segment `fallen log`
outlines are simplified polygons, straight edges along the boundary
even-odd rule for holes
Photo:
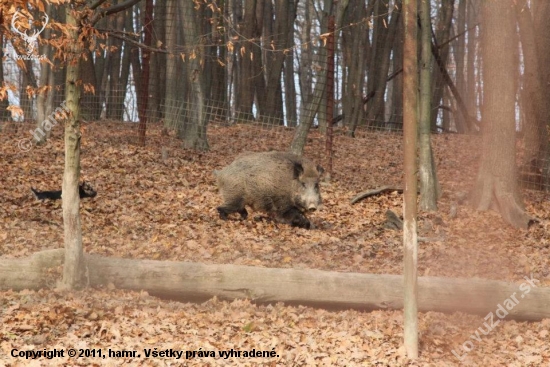
[[[89,286],[98,287],[113,285],[117,288],[133,290],[145,290],[151,295],[183,301],[202,302],[215,296],[221,299],[247,298],[258,303],[283,302],[287,304],[299,304],[330,309],[352,309],[366,310],[403,308],[403,276],[397,275],[345,273],[316,270],[262,268],[249,266],[112,258],[85,254],[86,273]],[[418,300],[419,312],[434,311],[450,313],[457,311],[485,316],[499,309],[499,304],[508,309],[507,319],[528,320],[538,320],[550,317],[550,288],[539,287],[533,280],[524,280],[520,285],[498,281],[478,279],[462,279],[431,277],[418,277]],[[41,251],[26,259],[0,259],[0,290],[17,290],[55,287],[55,281],[50,275],[51,269],[63,265],[64,249]]]

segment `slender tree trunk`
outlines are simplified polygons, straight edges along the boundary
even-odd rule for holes
[[[266,82],[265,89],[265,93],[258,93],[258,99],[264,100],[260,105],[262,118],[273,119],[273,123],[284,123],[282,105],[282,96],[281,75],[285,59],[285,52],[283,52],[287,47],[289,34],[293,34],[292,20],[289,16],[293,7],[292,1],[286,0],[274,0],[274,9],[268,11],[270,18],[264,18],[264,28],[266,23],[275,18],[272,25],[273,30],[271,35],[267,37],[266,42],[271,47],[274,52],[266,51],[263,66]],[[271,3],[267,1],[266,5]]]
[[[402,74],[392,79],[391,83],[393,83],[392,114],[389,121],[390,123],[390,127],[402,126],[403,104],[403,79]],[[403,62],[403,22],[399,22],[395,40],[394,42],[393,55],[392,59],[394,72],[402,68]]]
[[[329,17],[334,14],[334,4],[333,0],[322,0],[323,7],[320,13],[321,18],[320,21],[320,26],[321,34],[328,34],[328,27]],[[323,88],[321,99],[321,103],[318,109],[317,114],[317,119],[320,131],[325,135],[327,128],[327,120],[329,120],[327,117],[327,104],[325,103],[327,100],[327,88]],[[329,38],[325,38],[322,48],[319,50],[321,51],[318,55],[318,62],[321,68],[327,69],[327,47],[326,40]],[[329,82],[325,80],[325,84]],[[325,71],[325,78],[327,74]],[[329,118],[332,119],[332,116]]]
[[[166,77],[166,69],[164,66],[166,63],[166,54],[155,52],[150,53],[151,60],[149,82],[149,94],[150,98],[148,102],[147,111],[147,116],[149,121],[158,122],[162,117],[162,106],[164,102],[164,97]],[[153,28],[154,28],[151,47],[153,47],[157,44],[165,45],[166,41],[164,35],[166,16],[166,2],[163,1],[155,3],[153,14]]]
[[[326,86],[326,68],[322,68],[317,77],[317,82],[311,103],[305,108],[305,115],[302,120],[301,123],[296,130],[289,150],[295,154],[301,155],[303,152],[307,138],[307,136],[324,95],[324,91]],[[338,7],[336,19],[335,18],[336,30],[341,28],[344,11],[348,5],[349,0],[342,0],[338,2]],[[319,52],[322,54],[326,57],[326,49],[325,52]]]
[[[385,102],[385,96],[388,73],[390,66],[390,58],[399,22],[401,22],[400,14],[401,14],[402,0],[397,0],[392,13],[391,22],[387,28],[387,32],[381,33],[385,38],[384,42],[380,45],[381,49],[376,52],[377,55],[376,70],[371,74],[369,79],[374,79],[373,90],[375,94],[371,102],[369,102],[370,106],[367,115],[367,120],[373,121],[376,126],[383,126],[385,122],[384,120]]]
[[[314,10],[313,3],[314,2],[308,1],[304,3],[304,13],[303,20],[301,24],[301,32],[299,32],[301,45],[299,56],[299,68],[298,73],[300,88],[300,94],[301,98],[299,118],[300,118],[300,124],[302,124],[307,113],[306,107],[309,107],[313,98],[312,83],[313,72],[312,68],[313,60],[313,45],[311,41],[311,34],[312,14]]]
[[[283,76],[284,80],[285,94],[285,100],[286,118],[287,126],[296,126],[297,122],[297,109],[296,92],[295,79],[294,60],[295,56],[294,49],[294,24],[297,13],[298,0],[292,0],[290,5],[288,17],[289,17],[289,26],[290,30],[287,33],[286,48],[288,51],[285,56]]]
[[[443,65],[447,64],[449,49],[448,45],[439,48],[438,45],[448,41],[450,34],[450,30],[452,23],[452,18],[454,6],[454,0],[442,0],[439,12],[439,18],[434,42],[436,42],[437,50],[438,51]],[[432,106],[438,106],[442,103],[443,91],[445,87],[445,83],[441,72],[437,66],[433,68],[434,75],[432,79],[432,89],[433,93],[432,98]],[[437,114],[432,114],[431,129],[436,130]]]
[[[534,22],[527,2],[523,0],[516,3],[516,9],[520,30],[520,34],[524,60],[524,84],[522,96],[522,106],[525,112],[524,141],[525,150],[522,165],[522,170],[527,177],[522,177],[522,182],[530,183],[533,188],[550,190],[550,149],[548,137],[550,110],[548,104],[550,76],[546,62],[550,62],[550,57],[546,54],[550,49],[550,36],[541,32],[550,32],[547,20],[541,22],[541,17],[550,15],[550,4],[546,3],[535,2],[536,6],[534,9],[542,14],[537,15]],[[541,68],[541,64],[546,66]]]
[[[65,124],[65,165],[62,189],[62,199],[64,226],[65,260],[63,274],[62,287],[68,289],[74,289],[80,286],[83,267],[82,233],[79,210],[80,199],[78,186],[80,173],[80,113],[79,104],[81,89],[79,82],[81,78],[80,71],[80,64],[82,49],[78,39],[78,24],[72,13],[71,5],[66,5],[66,23],[72,27],[69,31],[72,41],[71,50],[66,68],[66,107],[70,112]]]
[[[49,63],[45,62],[40,64],[41,68],[41,72],[39,78],[39,87],[37,93],[37,112],[36,127],[40,129],[45,134],[37,136],[41,139],[35,142],[39,145],[44,144],[51,134],[51,129],[44,129],[43,123],[44,123],[48,115],[48,110],[52,110],[51,106],[48,106],[48,102],[52,103],[52,99],[48,97],[54,93],[54,86],[48,83],[52,80],[49,75],[54,73]],[[52,59],[51,47],[47,44],[44,44],[39,47],[41,55],[45,55],[48,60]],[[51,29],[46,28],[43,34],[44,39],[50,40],[51,36]],[[52,6],[48,4],[46,12],[53,17],[52,10]]]
[[[7,109],[9,106],[9,102],[6,94],[6,99],[0,99],[0,121],[8,121],[11,117],[11,113]],[[4,41],[3,32],[0,27],[0,60],[3,60],[4,54]],[[0,61],[0,87],[3,87],[5,85],[4,76],[4,63]],[[1,125],[0,128],[1,130]]]
[[[109,95],[107,107],[107,117],[119,121],[123,120],[124,107],[125,87],[122,83],[120,71],[121,69],[122,49],[123,41],[114,37],[112,44],[116,49],[110,56],[110,76]],[[124,31],[125,21],[125,12],[116,13],[113,23],[114,29],[120,31]]]
[[[438,184],[430,138],[431,129],[430,131],[431,112],[432,108],[431,103],[431,63],[432,59],[431,44],[431,35],[430,2],[427,0],[421,0],[420,7],[421,31],[421,47],[422,51],[421,56],[420,85],[420,108],[419,161],[420,187],[421,193],[419,206],[421,210],[428,210],[433,211],[437,210]]]
[[[484,102],[482,107],[483,129],[482,159],[472,197],[472,205],[479,210],[486,210],[493,208],[499,211],[505,221],[518,228],[527,228],[530,221],[529,216],[523,211],[523,204],[517,183],[516,153],[515,144],[515,82],[510,78],[503,78],[502,75],[514,75],[518,64],[516,25],[514,13],[514,9],[509,1],[483,1],[481,5],[483,24],[481,42],[481,48],[483,56],[483,82]]]
[[[418,252],[417,233],[417,162],[418,106],[418,60],[417,13],[418,5],[416,0],[404,0],[404,7],[404,43],[404,55],[403,72],[404,86],[403,90],[404,110],[403,116],[404,126],[403,136],[404,140],[404,156],[405,186],[403,198],[403,214],[404,220],[403,233],[404,255],[404,346],[408,357],[415,360],[418,356],[418,313],[417,256]]]
[[[475,0],[468,3],[467,12],[467,28],[469,29],[467,35],[468,42],[467,43],[467,57],[466,86],[467,92],[465,96],[468,110],[473,118],[478,119],[476,93],[476,78],[475,73],[476,67],[479,71],[478,63],[475,62],[476,58],[476,46],[478,42],[476,35],[478,27],[476,27],[477,21],[477,11],[479,7]]]
[[[249,121],[253,120],[252,108],[254,100],[254,86],[253,63],[252,57],[254,44],[250,41],[257,34],[256,27],[256,0],[245,0],[244,11],[244,21],[239,29],[243,39],[238,45],[239,49],[238,56],[238,60],[239,74],[237,87],[235,91],[236,95],[236,112],[238,121]]]
[[[458,17],[456,35],[458,35],[454,49],[454,57],[456,65],[456,86],[458,91],[461,96],[466,96],[465,77],[464,73],[465,51],[465,44],[466,34],[464,34],[466,22],[466,10],[467,0],[459,0],[458,9]],[[464,116],[460,113],[455,114],[455,122],[457,126],[457,131],[462,132],[467,130],[467,123],[464,119]]]
[[[167,128],[175,128],[177,121],[176,119],[178,106],[177,83],[177,70],[176,65],[178,61],[178,56],[174,53],[177,39],[177,0],[166,0],[166,16],[167,18],[165,23],[166,27],[165,31],[166,37],[166,47],[169,52],[166,58],[166,75],[167,75],[165,96],[164,113],[164,126]]]
[[[149,96],[149,85],[150,61],[151,52],[147,49],[142,49],[142,61],[141,78],[139,81],[141,85],[138,96],[139,132],[139,140],[141,145],[145,146],[146,135],[147,119],[148,115],[147,111]],[[145,5],[146,6],[145,10],[144,45],[151,48],[153,26],[152,22],[153,22],[152,16],[153,10],[153,0],[146,0]]]
[[[358,24],[357,26],[343,29],[343,40],[345,66],[348,70],[347,77],[344,81],[347,85],[347,93],[343,95],[343,113],[349,126],[348,135],[353,136],[356,128],[366,115],[363,106],[363,100],[365,69],[365,61],[366,51],[369,45],[369,33],[368,26],[359,20],[368,16],[362,0],[351,0],[346,11],[346,22]]]

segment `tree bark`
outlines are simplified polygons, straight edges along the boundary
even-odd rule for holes
[[[496,209],[502,216],[505,221],[517,228],[527,228],[531,219],[524,211],[517,182],[516,154],[515,141],[515,99],[516,87],[513,79],[501,77],[505,75],[514,75],[519,61],[517,51],[518,47],[515,23],[514,9],[508,1],[485,1],[481,3],[483,24],[481,42],[481,47],[483,59],[483,87],[484,99],[482,108],[483,132],[482,159],[477,178],[472,194],[472,205],[479,210]]]
[[[294,24],[297,13],[298,0],[292,0],[290,7],[288,16],[289,18],[289,26],[291,29],[287,34],[286,46],[288,51],[285,57],[283,75],[284,80],[285,96],[286,122],[288,127],[294,127],[297,123],[297,106],[296,93],[295,78],[294,61],[295,57],[294,46]]]
[[[123,41],[119,39],[115,38],[112,41],[112,46],[116,47],[115,51],[110,53],[109,58],[110,56],[110,78],[107,109],[107,117],[114,120],[120,121],[123,119],[124,109],[124,101],[126,86],[122,84],[121,72],[122,50]],[[114,29],[121,32],[124,30],[126,17],[125,12],[121,12],[114,17],[113,24]]]
[[[459,0],[458,9],[458,16],[456,33],[458,37],[456,40],[456,46],[453,48],[455,57],[454,57],[456,64],[456,74],[455,78],[457,91],[462,96],[466,96],[464,68],[465,56],[465,40],[466,34],[464,34],[466,22],[466,7],[468,0]],[[457,131],[464,132],[462,131],[467,131],[467,122],[462,114],[455,114],[455,123],[457,127]]]
[[[255,90],[254,86],[253,63],[252,56],[254,44],[250,42],[257,33],[256,18],[256,0],[245,0],[244,9],[244,20],[238,28],[239,32],[242,36],[242,41],[237,44],[238,65],[239,71],[237,87],[235,91],[236,95],[236,115],[237,121],[244,122],[253,120],[252,106],[253,106]]]
[[[401,22],[401,16],[402,0],[397,0],[392,11],[391,21],[388,25],[384,23],[384,27],[388,29],[379,35],[384,37],[383,42],[379,45],[380,49],[376,51],[376,68],[373,70],[369,70],[369,80],[374,79],[373,89],[369,89],[369,93],[374,90],[374,96],[369,105],[367,113],[367,120],[370,126],[376,126],[381,127],[385,125],[385,97],[388,74],[390,67],[390,60],[391,52],[393,48],[396,34],[398,27],[398,23]]]
[[[357,127],[365,117],[365,111],[363,105],[363,100],[365,72],[365,57],[370,46],[369,41],[369,32],[368,25],[359,21],[369,15],[372,9],[366,10],[362,1],[358,0],[352,0],[346,10],[345,18],[347,23],[358,24],[354,27],[344,28],[342,34],[342,46],[344,55],[343,59],[347,77],[343,81],[343,85],[346,84],[346,93],[342,95],[343,112],[346,122],[349,127],[348,134],[353,137]],[[375,5],[372,1],[371,6]]]
[[[426,210],[433,211],[437,210],[437,201],[439,189],[432,147],[430,138],[431,134],[430,124],[432,107],[431,104],[431,63],[432,59],[431,44],[431,28],[430,5],[429,1],[423,0],[420,5],[421,33],[421,43],[420,98],[420,117],[419,140],[419,167],[420,189],[421,192],[419,205],[421,210]]]
[[[449,38],[452,20],[454,5],[454,0],[441,0],[441,6],[438,13],[439,21],[438,19],[437,30],[435,36],[436,49],[442,64],[446,66],[449,52],[449,46],[448,44],[443,47],[439,48],[438,45],[446,42]],[[432,79],[432,89],[433,93],[431,106],[439,106],[442,100],[445,84],[442,73],[439,67],[434,67],[433,70],[434,75]],[[436,113],[432,114],[431,127],[432,131],[436,129],[437,115]]]
[[[79,287],[83,270],[83,259],[82,234],[79,209],[80,201],[79,191],[80,161],[80,109],[79,105],[81,90],[79,83],[81,79],[80,68],[83,49],[78,39],[79,29],[79,24],[74,16],[72,7],[68,4],[66,8],[66,23],[71,27],[69,31],[72,42],[66,68],[66,108],[70,111],[65,123],[65,165],[62,189],[62,200],[64,228],[65,259],[63,273],[62,287],[68,289],[74,289]]]
[[[167,74],[164,109],[164,126],[167,128],[175,128],[177,121],[176,117],[178,108],[177,81],[177,68],[178,56],[174,54],[177,38],[177,0],[166,0],[166,15],[165,28],[166,47],[169,53],[166,57],[166,76]]]
[[[522,164],[522,182],[528,187],[536,189],[542,189],[544,167],[548,160],[549,145],[546,119],[550,114],[547,102],[544,98],[545,94],[537,52],[536,38],[530,9],[526,0],[522,0],[515,5],[523,54],[524,64],[523,77],[524,81],[521,99],[522,110],[525,112],[525,116],[523,129],[524,133],[524,145],[525,149]]]
[[[301,155],[303,152],[307,138],[308,133],[313,123],[313,121],[318,110],[323,97],[326,85],[326,79],[327,69],[323,67],[317,77],[317,81],[314,93],[313,94],[311,102],[304,108],[305,116],[301,116],[302,120],[300,124],[296,130],[289,150],[295,154]],[[336,29],[340,29],[345,9],[348,5],[348,0],[340,0],[337,5],[336,17],[335,21]],[[326,49],[318,54],[320,55],[324,55],[326,61]]]
[[[403,280],[401,275],[346,273],[316,270],[261,268],[252,266],[207,264],[187,262],[122,259],[85,254],[84,258],[88,271],[88,286],[101,287],[111,284],[120,289],[146,291],[151,295],[183,301],[203,302],[213,297],[229,300],[247,298],[257,303],[269,303],[282,302],[334,309],[356,309],[360,310],[391,309],[401,310],[403,306]],[[507,319],[535,321],[550,317],[550,288],[538,287],[537,280],[529,279],[534,285],[523,279],[522,285],[491,280],[429,277],[418,277],[418,303],[420,312],[433,311],[451,313],[459,311],[484,316],[496,310],[497,306],[515,294],[520,301],[507,315]],[[56,280],[50,270],[63,264],[63,250],[55,249],[35,253],[31,257],[20,259],[0,259],[0,291],[49,288],[54,286]],[[520,290],[528,286],[530,291],[521,298]]]
[[[185,129],[184,148],[199,150],[209,150],[206,132],[208,122],[206,117],[204,72],[203,68],[204,62],[204,47],[199,39],[200,31],[193,2],[186,0],[180,0],[181,9],[181,16],[186,26],[184,33],[184,38],[186,49],[186,55],[185,64],[187,72],[187,80],[190,90],[189,96],[190,116],[190,125]]]
[[[418,299],[417,268],[418,249],[417,232],[417,146],[418,124],[418,89],[419,85],[418,74],[418,29],[417,14],[418,4],[416,0],[404,0],[404,32],[403,91],[404,111],[403,115],[404,163],[404,177],[403,212],[404,221],[403,226],[404,266],[404,344],[408,357],[414,359],[418,357]]]

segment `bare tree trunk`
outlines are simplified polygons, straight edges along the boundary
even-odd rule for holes
[[[313,45],[311,41],[311,26],[313,21],[312,15],[314,11],[314,6],[312,1],[307,1],[304,3],[304,10],[303,21],[301,24],[301,31],[299,32],[301,44],[299,55],[299,66],[298,75],[299,79],[301,100],[299,117],[302,124],[307,113],[306,107],[309,107],[313,98],[312,84],[313,70],[312,71],[313,57]]]
[[[225,29],[227,24],[224,15],[227,11],[226,9],[228,5],[224,2],[217,4],[221,8],[216,8],[212,15],[212,21],[210,27],[212,35],[212,43],[217,46],[212,47],[213,61],[211,65],[212,73],[212,88],[211,86],[209,97],[215,104],[213,111],[216,119],[224,119],[228,114],[228,94],[227,89],[228,69],[227,56],[228,54],[226,42],[223,36],[228,32],[220,32],[220,29]]]
[[[454,6],[454,0],[442,0],[438,15],[439,19],[435,36],[436,47],[443,65],[446,66],[449,52],[449,46],[447,45],[440,48],[438,45],[448,41],[450,33],[450,29],[452,24],[452,18]],[[432,93],[433,93],[431,105],[435,107],[441,104],[443,95],[443,91],[445,87],[445,83],[441,72],[437,66],[433,68],[434,75],[432,79]],[[437,114],[432,114],[431,129],[435,131],[437,119]]]
[[[8,121],[11,117],[11,113],[7,109],[9,106],[9,102],[6,93],[6,99],[0,99],[0,121],[5,122],[3,121]],[[0,60],[3,60],[4,54],[4,38],[2,28],[0,28]],[[4,86],[4,69],[3,62],[0,62],[0,86]],[[1,125],[0,130],[1,132]]]
[[[404,219],[403,232],[404,256],[404,347],[409,358],[414,359],[418,357],[418,306],[417,261],[418,248],[417,237],[417,163],[418,105],[418,60],[417,13],[418,5],[416,0],[404,0],[404,49],[403,78],[404,82],[403,95],[404,107],[403,120],[405,187],[403,197],[403,215]]]
[[[25,69],[21,70],[22,76],[22,80],[20,86],[19,94],[20,98],[20,106],[23,111],[25,121],[31,121],[35,119],[33,108],[33,97],[29,96],[26,91],[28,86],[32,88],[36,89],[38,85],[34,74],[32,70],[32,62],[29,60],[24,60],[25,65]]]
[[[550,57],[544,53],[550,50],[550,36],[538,32],[550,31],[550,27],[546,24],[541,24],[540,20],[534,24],[540,29],[534,29],[530,10],[527,1],[523,0],[515,4],[518,19],[524,62],[524,83],[522,97],[522,106],[525,112],[524,141],[525,150],[522,165],[522,170],[525,174],[521,180],[533,188],[542,189],[545,185],[547,190],[550,190],[550,162],[548,134],[550,111],[547,98],[550,94],[548,90],[550,72],[541,69],[541,62],[550,62]],[[539,6],[537,10],[550,16],[550,5],[544,5],[543,9]],[[544,175],[545,171],[547,176],[545,183]]]
[[[478,119],[478,111],[476,95],[476,83],[475,70],[479,68],[480,63],[476,63],[476,46],[478,42],[476,35],[478,27],[476,27],[477,21],[477,11],[479,7],[476,0],[468,3],[467,13],[468,23],[467,29],[469,29],[467,34],[468,38],[467,47],[467,55],[466,88],[467,92],[465,96],[468,111],[474,119]]]
[[[482,108],[482,112],[484,124],[483,131],[482,159],[472,197],[472,205],[479,210],[486,210],[493,208],[499,211],[505,221],[517,228],[528,228],[530,217],[525,213],[517,182],[516,154],[515,143],[515,97],[516,89],[514,79],[501,77],[505,75],[514,75],[519,60],[517,52],[518,47],[515,22],[514,9],[508,1],[485,1],[481,3],[483,24],[481,42],[481,48],[483,56],[483,82],[484,102]]]
[[[392,114],[389,120],[389,127],[393,127],[402,126],[403,102],[403,92],[402,94],[403,83],[402,74],[392,79],[391,83],[393,83]],[[403,22],[399,22],[395,40],[394,42],[393,55],[392,59],[394,72],[402,68],[403,60]]]
[[[156,122],[162,118],[162,107],[164,103],[164,98],[166,78],[166,54],[153,51],[150,55],[151,61],[149,83],[149,94],[150,98],[148,102],[147,111],[147,116],[149,121]],[[153,27],[154,27],[152,43],[151,45],[153,48],[157,44],[166,45],[165,37],[166,1],[155,3],[154,10]]]
[[[108,118],[121,121],[123,119],[124,107],[125,87],[122,83],[120,70],[121,70],[122,49],[123,41],[114,37],[112,44],[116,49],[110,56],[110,74],[109,95],[107,107],[107,116]],[[121,32],[124,30],[125,22],[125,12],[120,12],[115,15],[115,19],[113,22],[114,29]]]
[[[392,11],[391,24],[384,26],[388,27],[387,31],[380,34],[385,38],[380,46],[382,48],[376,51],[376,70],[369,75],[369,79],[374,79],[373,89],[368,92],[374,91],[374,97],[370,103],[370,107],[367,112],[367,120],[373,122],[375,126],[383,126],[385,123],[384,119],[385,103],[385,96],[388,73],[390,66],[390,58],[399,22],[401,22],[400,13],[401,15],[402,0],[397,0]]]
[[[293,6],[292,2],[288,0],[274,0],[274,10],[267,6],[270,2],[265,3],[266,8],[270,9],[265,12],[271,17],[264,17],[264,30],[265,28],[265,23],[273,21],[273,14],[275,19],[273,22],[271,35],[264,35],[266,39],[265,45],[269,44],[272,50],[264,52],[265,57],[263,65],[266,83],[265,88],[265,93],[258,93],[258,99],[263,101],[259,103],[261,109],[260,114],[262,119],[274,119],[273,122],[281,124],[284,123],[283,118],[281,75],[285,59],[285,54],[284,50],[288,48],[288,44],[289,34],[293,34],[293,19],[290,18]]]
[[[420,117],[419,140],[419,158],[420,198],[420,209],[433,211],[437,210],[437,200],[439,191],[436,170],[430,138],[431,131],[430,127],[432,106],[431,105],[431,63],[432,59],[431,44],[431,35],[430,2],[425,0],[420,4],[421,34],[421,47],[422,51],[421,56],[420,85]]]
[[[81,92],[81,86],[77,83],[81,80],[80,67],[82,47],[78,39],[79,30],[69,29],[72,41],[71,50],[66,68],[66,107],[70,112],[65,124],[65,165],[62,189],[62,199],[64,226],[65,260],[63,271],[62,287],[68,289],[74,289],[80,286],[83,267],[82,233],[79,209],[80,199],[78,186],[80,173],[80,112],[79,103]],[[79,24],[73,16],[71,6],[66,5],[66,21],[68,25],[76,28]]]
[[[285,57],[283,74],[285,91],[285,100],[286,118],[287,126],[296,126],[297,122],[297,108],[296,93],[294,63],[294,59],[295,55],[294,50],[294,23],[297,13],[298,0],[292,0],[290,6],[288,15],[289,21],[289,26],[290,30],[287,33],[286,47],[288,51]]]
[[[465,77],[464,73],[465,51],[465,42],[466,34],[464,34],[466,22],[466,10],[467,0],[459,0],[458,9],[458,17],[456,34],[458,37],[455,46],[453,47],[454,51],[454,57],[456,65],[456,86],[458,91],[461,96],[466,96]],[[455,115],[455,122],[457,126],[457,131],[467,131],[467,123],[462,114],[459,113]]]
[[[36,127],[44,133],[35,135],[41,139],[35,142],[39,145],[44,144],[51,134],[51,129],[46,129],[43,124],[48,116],[48,111],[52,111],[52,106],[48,106],[48,102],[52,103],[52,98],[48,98],[54,93],[54,85],[49,84],[53,78],[53,72],[52,68],[48,62],[40,63],[41,69],[39,80],[39,88],[37,92],[37,112]],[[51,47],[46,43],[39,47],[41,55],[45,55],[47,59],[51,61],[52,57]],[[46,40],[50,40],[51,36],[51,29],[47,28],[43,33]],[[46,12],[53,17],[52,10],[52,6],[48,4]]]
[[[139,132],[139,141],[142,146],[145,146],[146,135],[147,119],[148,115],[147,110],[149,98],[149,84],[150,60],[151,52],[147,49],[142,49],[142,60],[141,79],[135,83],[141,83],[141,87],[138,91],[138,96]],[[145,0],[144,43],[145,47],[151,47],[153,26],[153,21],[152,17],[153,9],[153,0]]]
[[[190,104],[190,124],[185,130],[184,147],[197,150],[209,150],[206,133],[207,123],[205,101],[204,69],[204,48],[199,37],[199,26],[193,2],[186,0],[180,0],[180,6],[181,16],[185,25],[184,38],[188,56],[193,53],[194,57],[187,57],[185,61],[187,72],[187,80],[190,90],[189,96]]]
[[[165,23],[166,43],[166,47],[169,52],[166,58],[166,75],[167,75],[165,96],[164,113],[164,126],[167,128],[174,128],[177,122],[178,98],[177,89],[177,70],[176,65],[178,61],[178,57],[174,52],[177,39],[177,0],[166,0],[166,16],[167,18]]]
[[[252,108],[254,100],[254,87],[253,60],[251,60],[254,45],[250,41],[257,34],[256,25],[256,0],[245,0],[244,11],[244,21],[239,29],[243,40],[236,45],[239,49],[238,55],[239,81],[235,90],[236,96],[236,117],[238,121],[249,121],[253,120]]]
[[[349,126],[348,135],[353,136],[356,128],[366,115],[363,106],[363,100],[365,69],[365,58],[367,49],[370,45],[368,40],[369,34],[368,25],[359,21],[369,14],[364,7],[363,1],[359,0],[351,0],[346,11],[346,22],[357,24],[355,27],[344,28],[342,35],[342,43],[344,51],[344,67],[348,70],[347,77],[343,82],[347,85],[346,89],[347,93],[343,95],[343,112],[345,120]]]
[[[326,79],[327,69],[323,67],[317,77],[317,81],[312,100],[305,108],[305,116],[303,116],[301,123],[296,130],[289,150],[294,153],[300,155],[303,153],[309,130],[317,113],[320,104],[323,99],[324,93],[326,86]],[[335,21],[336,29],[340,29],[341,27],[344,11],[348,5],[348,0],[342,0],[338,2]],[[322,52],[318,53],[324,56],[326,60],[326,49],[322,49]]]

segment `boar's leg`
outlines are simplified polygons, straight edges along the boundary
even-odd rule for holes
[[[310,229],[311,225],[309,220],[307,218],[297,207],[292,207],[286,211],[282,215],[283,219],[289,223],[293,226],[308,229]]]
[[[221,219],[225,220],[227,219],[229,214],[237,212],[239,213],[242,219],[246,219],[248,215],[248,213],[246,209],[243,204],[242,200],[234,200],[236,201],[229,202],[219,207],[217,207],[218,212]]]

